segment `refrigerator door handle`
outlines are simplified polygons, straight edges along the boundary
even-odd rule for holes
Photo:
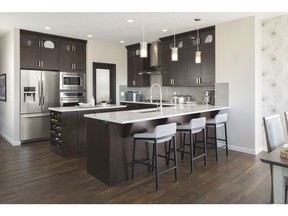
[[[40,82],[40,78],[39,76],[38,83],[38,90],[39,102],[39,106],[41,106],[41,99],[42,99],[41,95]]]
[[[43,88],[44,84],[43,79],[44,78],[42,73],[41,78],[41,88],[42,98],[42,102],[41,104],[43,107],[44,103],[44,95]],[[45,89],[46,91],[46,88]]]
[[[46,116],[50,116],[50,113],[46,113],[42,114],[22,114],[21,117],[26,118],[36,118]]]

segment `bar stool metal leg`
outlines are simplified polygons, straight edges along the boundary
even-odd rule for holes
[[[228,156],[228,145],[227,136],[227,132],[226,121],[224,124],[225,134],[225,138],[226,152],[226,156]]]
[[[173,144],[174,152],[173,150],[174,154],[174,166],[177,168],[174,169],[175,173],[175,181],[178,181],[178,176],[177,161],[176,147],[176,143],[175,136],[173,136]],[[169,157],[170,159],[170,154]]]
[[[132,176],[131,177],[133,181],[134,177],[134,173],[135,159],[135,151],[136,139],[134,139],[133,146],[133,154],[132,158],[133,156],[132,161],[132,175],[131,173]]]
[[[206,129],[204,128],[202,132],[203,136],[204,148],[204,155],[205,153],[204,159],[205,167],[207,167],[207,145],[206,138],[205,133],[206,135]]]
[[[191,172],[192,174],[194,170],[193,155],[194,155],[193,152],[193,147],[194,143],[193,139],[193,135],[190,130],[190,152],[191,156],[190,154],[190,160]]]
[[[218,144],[217,139],[217,128],[215,124],[214,126],[215,140],[215,149],[216,161],[218,161],[218,155],[217,142]]]
[[[155,170],[156,186],[156,191],[159,191],[159,177],[158,162],[158,147],[156,139],[155,140],[153,145],[155,146],[155,160],[154,158],[155,162]]]

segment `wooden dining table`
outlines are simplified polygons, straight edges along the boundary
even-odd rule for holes
[[[288,177],[288,159],[281,158],[280,155],[280,151],[282,147],[279,147],[271,152],[264,155],[259,159],[263,162],[270,164],[272,167],[273,189],[273,200],[275,204],[284,204],[285,202],[285,177]]]

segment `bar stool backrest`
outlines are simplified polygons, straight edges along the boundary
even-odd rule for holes
[[[268,152],[270,152],[279,147],[283,145],[287,142],[284,135],[284,132],[279,114],[275,114],[277,115],[266,116],[268,117],[263,117],[265,133],[266,137]]]
[[[190,126],[193,131],[194,128],[194,133],[198,133],[199,132],[204,128],[205,128],[206,122],[206,117],[201,117],[199,118],[192,118],[190,122]],[[200,130],[197,130],[198,129]]]
[[[215,117],[215,124],[223,123],[227,121],[228,115],[227,113],[222,113],[224,114],[217,114]]]
[[[176,134],[176,132],[177,124],[175,123],[171,123],[167,124],[161,125],[156,126],[154,132],[155,138],[159,138],[163,137],[172,136]]]

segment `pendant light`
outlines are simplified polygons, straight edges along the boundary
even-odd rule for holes
[[[178,61],[178,47],[176,47],[176,43],[175,40],[176,42],[175,37],[175,23],[174,26],[174,45],[171,49],[171,60],[174,61]]]
[[[145,42],[144,31],[145,33],[145,27],[144,18],[144,14],[143,16],[143,40],[140,44],[140,57],[142,58],[146,58],[147,56],[147,42]]]
[[[197,46],[197,51],[195,53],[195,62],[196,64],[200,64],[201,62],[201,51],[199,51],[199,46],[200,42],[199,31],[198,24],[197,26],[197,40],[196,38]],[[202,19],[196,18],[195,21],[198,22]]]

